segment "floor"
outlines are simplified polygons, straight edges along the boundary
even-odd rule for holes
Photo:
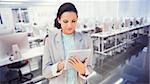
[[[147,43],[137,43],[135,44],[124,53],[119,54],[115,56],[109,57],[106,60],[105,59],[103,64],[98,64],[97,63],[98,67],[97,66],[93,69],[101,76],[101,78],[93,79],[96,80],[92,82],[89,84],[149,84],[149,66],[148,59],[150,55],[149,56],[149,52],[150,42],[149,44],[150,38],[144,41],[142,37],[142,41]],[[122,81],[120,82],[118,83],[118,81]],[[147,44],[149,45],[144,45]]]

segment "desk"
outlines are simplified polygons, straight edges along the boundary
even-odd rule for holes
[[[32,42],[38,39],[44,39],[44,35],[43,37],[41,36],[38,36],[34,37],[28,37],[28,41],[31,42]]]
[[[6,58],[0,60],[0,67],[5,65],[9,64],[20,61],[27,59],[30,59],[35,57],[42,56],[44,52],[44,46],[40,46],[42,47],[37,47],[30,49],[28,49],[30,50],[25,53],[22,53],[22,57],[18,59],[11,61],[9,60],[9,56],[6,56]]]
[[[106,54],[110,55],[108,53],[112,54],[113,53],[108,51],[110,51],[116,49],[114,48],[119,48],[121,45],[121,47],[125,46],[126,48],[126,44],[129,44],[134,42],[134,40],[136,40],[139,36],[142,29],[143,32],[143,29],[148,28],[150,29],[150,23],[146,23],[146,24],[139,25],[130,27],[125,27],[115,30],[106,32],[96,33],[91,35],[91,37],[93,37],[94,38],[93,43],[94,45],[94,41],[97,41],[97,44],[95,45],[97,50],[94,52],[104,55],[108,55]],[[106,47],[107,43],[113,42],[112,41],[114,41],[113,44],[113,46],[108,47],[107,49]],[[134,38],[132,37],[133,33],[137,34],[138,35]],[[117,43],[120,41],[121,39],[121,43]],[[120,49],[117,50],[120,51]],[[111,42],[108,42],[109,41]]]
[[[29,45],[30,43],[30,48],[41,46],[40,43],[43,42],[43,41],[45,37],[46,36],[36,36],[34,37],[28,37]]]

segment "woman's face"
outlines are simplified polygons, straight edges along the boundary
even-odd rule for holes
[[[58,21],[61,25],[62,30],[64,34],[71,34],[75,32],[76,24],[77,24],[77,20],[78,18],[76,13],[74,12],[65,12],[60,16],[62,17],[58,18]]]

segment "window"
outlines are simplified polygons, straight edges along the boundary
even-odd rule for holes
[[[29,23],[29,20],[27,8],[13,8],[12,11],[14,19],[14,22],[17,23],[23,22],[24,23]]]
[[[27,8],[12,8],[12,12],[13,16],[14,20],[13,18],[15,26],[15,31],[18,32],[25,32],[26,30],[26,26],[29,25],[29,19],[28,12]]]

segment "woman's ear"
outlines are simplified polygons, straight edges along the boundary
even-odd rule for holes
[[[57,18],[58,23],[60,24],[61,23],[60,18]]]

